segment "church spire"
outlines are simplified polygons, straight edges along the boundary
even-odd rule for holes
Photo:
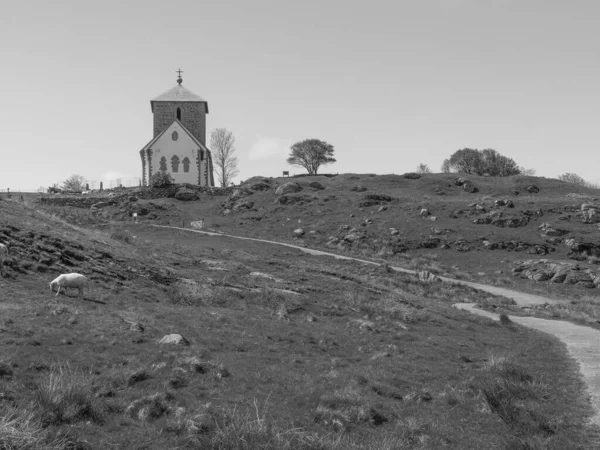
[[[178,73],[178,77],[177,81],[180,86],[182,84],[182,80],[181,73],[184,72],[180,70],[182,69],[178,69],[176,72]]]

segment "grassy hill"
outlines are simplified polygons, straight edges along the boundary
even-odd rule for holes
[[[584,449],[596,446],[597,432],[585,423],[591,412],[577,367],[557,340],[506,321],[499,324],[451,308],[455,301],[502,302],[498,299],[458,285],[423,283],[412,277],[354,263],[310,256],[288,248],[154,227],[152,223],[180,223],[204,217],[209,227],[230,232],[362,254],[398,264],[479,279],[486,278],[499,261],[523,254],[504,250],[458,251],[456,241],[478,242],[479,236],[507,239],[528,229],[527,242],[540,242],[537,217],[518,230],[473,224],[470,203],[491,203],[517,189],[514,211],[556,208],[579,203],[563,194],[584,192],[550,180],[519,178],[502,181],[505,191],[496,193],[498,180],[472,178],[480,192],[469,194],[453,184],[451,176],[429,175],[413,181],[399,176],[344,175],[297,179],[304,189],[281,202],[274,189],[290,179],[251,180],[242,187],[254,192],[234,200],[202,193],[200,202],[122,197],[98,212],[0,200],[0,240],[10,243],[11,253],[0,286],[0,448],[41,449],[171,448],[266,449],[527,448]],[[85,273],[93,286],[82,302],[72,293],[55,297],[47,285],[56,275],[70,271]],[[419,243],[431,236],[431,228],[442,228],[450,249],[424,248]],[[112,220],[141,207],[140,224],[117,223]],[[364,207],[367,194],[390,195],[391,200]],[[186,338],[182,344],[161,344],[158,340],[174,332]],[[351,244],[327,243],[353,233],[362,235]],[[583,235],[590,228],[572,218],[568,224]],[[532,183],[541,189],[537,195],[522,191]],[[245,200],[254,204],[223,216]],[[317,180],[325,189],[313,191],[307,184]],[[559,245],[550,257],[568,256]],[[436,220],[418,214],[427,207]],[[565,214],[545,212],[544,220]],[[305,231],[301,238],[293,235],[298,227]],[[356,184],[367,190],[351,191]]]

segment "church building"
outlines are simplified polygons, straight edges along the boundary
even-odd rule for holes
[[[142,166],[142,180],[144,186],[148,186],[153,175],[159,172],[166,172],[173,178],[175,183],[188,183],[203,186],[214,186],[213,169],[211,153],[206,146],[206,114],[208,114],[208,102],[182,85],[181,70],[178,70],[177,85],[171,89],[151,100],[151,108],[153,115],[153,139],[140,150]]]

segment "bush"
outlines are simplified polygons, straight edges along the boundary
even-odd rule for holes
[[[151,177],[150,182],[151,186],[159,188],[160,187],[165,187],[174,184],[174,179],[166,172],[161,171],[156,173]]]
[[[129,231],[121,227],[117,228],[113,228],[110,233],[110,238],[116,240],[127,243],[131,243],[133,239],[133,237]]]

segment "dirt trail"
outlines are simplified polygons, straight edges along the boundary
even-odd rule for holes
[[[596,413],[591,419],[592,424],[600,425],[600,344],[600,330],[573,324],[569,322],[528,317],[509,316],[513,322],[556,336],[565,343],[570,354],[579,364],[581,372],[588,387],[590,395],[590,401]],[[462,284],[496,295],[501,295],[513,299],[519,306],[527,306],[548,303],[555,304],[563,301],[525,293],[503,288],[444,277],[440,277],[443,281]],[[230,235],[224,233],[196,230],[167,226],[153,225],[162,228],[170,228],[212,236],[219,236],[273,244],[296,249],[312,255],[333,257],[337,259],[355,261],[370,265],[381,266],[381,264],[376,262],[303,247],[291,244],[255,238]],[[499,315],[479,309],[472,303],[456,303],[454,307],[499,321]],[[416,274],[416,271],[403,268],[390,266],[390,269],[403,273]]]

